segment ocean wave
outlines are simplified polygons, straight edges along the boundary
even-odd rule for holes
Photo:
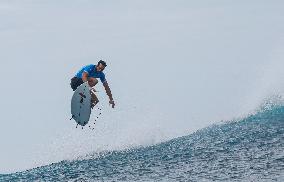
[[[32,169],[26,171],[3,175],[0,176],[0,181],[14,181],[18,180],[27,181],[211,181],[215,180],[222,181],[259,181],[284,180],[284,105],[279,104],[272,104],[268,107],[262,107],[257,112],[237,121],[226,122],[221,124],[215,125],[199,130],[192,134],[155,145],[120,151],[108,151],[91,155],[87,158],[70,161],[63,161],[45,166]]]

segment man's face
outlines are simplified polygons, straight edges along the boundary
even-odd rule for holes
[[[101,64],[100,64],[96,66],[96,70],[99,72],[104,70],[105,67]]]

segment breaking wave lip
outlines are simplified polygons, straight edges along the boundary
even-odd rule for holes
[[[115,150],[104,150],[97,152],[96,152],[82,156],[77,157],[76,159],[67,160],[65,160],[70,162],[75,161],[85,160],[92,159],[96,159],[104,157],[113,153],[122,152],[120,153],[125,153],[137,150],[138,149],[152,147],[158,146],[164,143],[166,143],[181,139],[182,138],[192,136],[197,134],[198,133],[206,131],[211,130],[217,127],[222,127],[227,126],[230,124],[234,124],[242,122],[249,122],[252,120],[259,120],[264,117],[268,115],[271,117],[276,114],[276,115],[283,112],[284,114],[284,100],[282,96],[278,95],[274,95],[270,97],[265,99],[264,99],[262,103],[256,109],[245,115],[244,116],[227,121],[220,121],[220,122],[198,130],[193,133],[188,135],[182,136],[165,141],[160,142],[153,145],[141,145],[129,146],[126,148]]]
[[[123,152],[123,153],[132,151],[141,148],[156,146],[160,144],[169,142],[173,140],[179,139],[179,138],[193,135],[201,131],[210,129],[217,126],[220,127],[220,126],[234,123],[247,121],[251,118],[254,118],[260,115],[261,116],[263,117],[263,113],[270,112],[277,112],[278,109],[283,107],[284,109],[284,98],[282,95],[278,94],[279,95],[275,94],[266,98],[260,103],[258,107],[244,115],[240,117],[234,118],[228,121],[224,120],[220,121],[216,123],[201,129],[199,129],[193,133],[162,141],[156,143],[152,145],[152,144],[147,145],[143,144],[139,145],[128,145],[119,149],[104,150],[100,150],[97,152],[90,153],[85,155],[79,156],[73,159],[65,160],[66,161],[70,161],[70,162],[78,160],[84,160],[100,158],[113,152]]]
[[[37,180],[43,177],[47,180],[55,179],[59,181],[66,177],[72,180],[75,172],[75,179],[95,180],[118,180],[124,179],[127,181],[143,179],[148,180],[156,180],[153,174],[156,169],[165,175],[156,178],[169,180],[174,179],[179,179],[179,175],[193,180],[206,179],[216,180],[221,179],[225,180],[234,179],[258,179],[264,177],[261,173],[266,174],[268,179],[276,179],[283,178],[283,173],[284,165],[281,169],[281,160],[283,163],[283,156],[280,149],[284,147],[281,138],[283,139],[283,129],[284,107],[282,100],[276,97],[276,102],[272,99],[268,99],[253,113],[239,120],[233,120],[217,124],[198,130],[192,134],[174,139],[151,146],[145,146],[130,148],[126,150],[118,151],[104,151],[87,155],[83,157],[73,160],[64,160],[60,162],[15,173],[0,176],[0,179],[22,179]],[[122,170],[121,175],[117,174],[113,174],[109,171],[117,168]],[[56,177],[59,171],[63,172],[64,176]],[[128,175],[130,168],[134,168],[132,175]],[[90,173],[94,173],[94,170],[98,170],[95,176],[92,177]],[[197,171],[202,170],[203,176]],[[263,167],[265,162],[269,167]],[[102,166],[99,171],[96,166]],[[216,176],[211,172],[215,170]],[[228,174],[224,176],[221,172]],[[204,166],[201,169],[197,166]],[[238,172],[232,174],[234,170]],[[100,178],[100,176],[105,176],[105,178]],[[184,172],[182,168],[187,169]],[[43,172],[47,174],[42,176]],[[108,163],[113,165],[108,166]],[[80,168],[85,170],[78,170]],[[249,177],[251,174],[253,178]],[[110,172],[109,176],[107,172]]]

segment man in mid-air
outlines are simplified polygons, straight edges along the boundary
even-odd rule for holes
[[[103,71],[105,68],[107,66],[105,61],[100,60],[96,65],[91,64],[83,67],[80,71],[78,71],[76,75],[71,79],[71,84],[70,82],[71,87],[73,90],[74,92],[77,88],[77,87],[81,85],[82,83],[87,82],[91,86],[89,87],[94,87],[98,82],[97,78],[99,78],[103,84],[104,87],[109,98],[109,104],[113,105],[112,106],[113,109],[115,105],[110,88],[106,80],[105,75],[103,72]],[[96,91],[94,90],[96,89],[92,88],[90,92],[92,97],[91,102],[91,107],[93,108],[99,101],[94,92]]]

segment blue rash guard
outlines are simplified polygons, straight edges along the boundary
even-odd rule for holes
[[[82,76],[83,72],[84,72],[88,73],[88,77],[99,78],[100,78],[100,79],[103,84],[106,80],[105,78],[105,74],[102,72],[98,72],[96,69],[96,65],[91,64],[86,66],[84,66],[78,73],[77,71],[76,77],[81,78],[82,78]]]

